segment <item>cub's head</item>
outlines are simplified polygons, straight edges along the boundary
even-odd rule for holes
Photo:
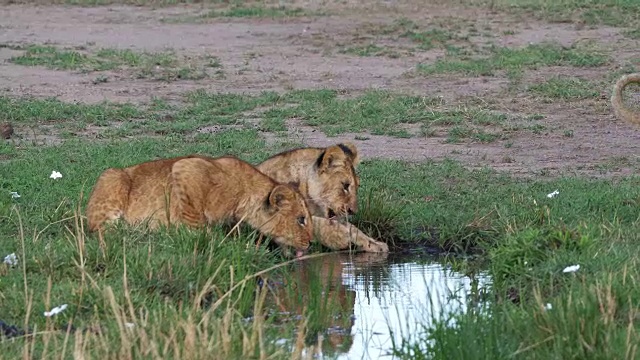
[[[315,205],[320,208],[323,216],[328,217],[352,214],[357,211],[357,190],[359,186],[359,179],[355,171],[355,167],[359,164],[359,157],[355,145],[348,143],[342,143],[333,146],[327,147],[317,159],[314,168],[314,173],[308,182],[308,188],[309,194]]]
[[[261,211],[264,211],[261,217],[265,219],[259,227],[264,233],[273,237],[276,243],[292,247],[299,251],[308,249],[313,235],[313,227],[311,215],[304,199],[300,192],[288,185],[278,184],[271,190]]]

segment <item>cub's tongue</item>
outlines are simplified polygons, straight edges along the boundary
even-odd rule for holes
[[[297,250],[296,253],[296,258],[302,257],[304,255],[304,251],[302,250]]]

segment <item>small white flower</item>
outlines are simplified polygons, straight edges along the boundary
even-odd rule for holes
[[[563,273],[569,273],[578,271],[580,269],[580,265],[571,265],[573,266],[569,266],[563,269]]]
[[[56,179],[62,178],[62,174],[61,173],[54,170],[53,172],[52,170],[52,174],[51,172],[50,178],[55,180]]]
[[[67,304],[62,304],[64,305],[61,305],[52,309],[48,312],[44,311],[44,316],[49,317],[60,313],[63,311],[67,308]]]
[[[8,265],[11,266],[17,266],[18,264],[18,259],[15,253],[12,253],[4,257],[3,263]]]
[[[547,195],[548,198],[552,198],[558,195],[559,193],[559,192],[556,188],[556,190],[548,194]]]
[[[552,308],[552,304],[548,303],[546,303],[545,308],[547,310],[551,310]]]
[[[17,192],[10,192],[12,199],[17,199],[21,197],[19,193]]]
[[[125,327],[130,328],[134,328],[135,326],[135,324],[133,323],[127,322],[123,325],[125,325]]]

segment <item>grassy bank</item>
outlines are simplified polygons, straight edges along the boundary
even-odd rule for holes
[[[290,296],[301,318],[284,319],[273,315],[273,299],[262,300],[257,289],[264,280],[254,276],[287,260],[276,251],[254,246],[255,236],[245,229],[240,236],[227,236],[227,229],[212,228],[209,233],[184,229],[156,232],[123,226],[101,244],[94,234],[86,234],[80,219],[88,193],[100,172],[107,167],[120,167],[155,158],[199,152],[212,155],[233,154],[255,163],[278,151],[293,146],[284,142],[269,146],[258,131],[231,119],[258,109],[282,120],[300,115],[312,125],[316,114],[354,108],[332,92],[319,91],[252,97],[195,93],[183,104],[165,108],[160,100],[147,107],[69,104],[52,101],[2,99],[3,115],[24,129],[47,127],[65,133],[56,147],[28,141],[0,142],[0,255],[17,254],[17,266],[0,265],[0,320],[36,331],[36,336],[1,340],[7,359],[26,354],[34,358],[64,353],[99,357],[210,358],[212,348],[221,359],[245,356],[289,358],[291,350],[312,346],[334,318],[326,315],[333,304],[323,301],[321,279],[305,278],[307,294]],[[428,243],[456,254],[445,261],[468,273],[487,266],[493,279],[486,308],[455,318],[456,327],[447,327],[443,321],[434,329],[427,329],[396,345],[396,354],[406,358],[432,357],[465,358],[477,355],[486,358],[529,357],[631,358],[635,355],[638,263],[639,179],[635,177],[607,180],[579,178],[533,179],[516,178],[486,170],[467,170],[453,160],[412,164],[387,160],[364,160],[359,170],[361,178],[360,210],[353,222],[373,236],[405,246]],[[384,108],[375,118],[363,112],[359,118],[368,130],[388,122],[394,109],[411,112],[419,99],[370,92],[357,99]],[[289,278],[293,264],[285,264],[263,273],[269,279]],[[96,124],[104,126],[106,135],[93,140],[79,131]],[[107,130],[128,128],[141,130],[128,140]],[[69,307],[55,317],[43,317],[43,312],[63,303]],[[195,130],[217,121],[221,129],[211,135]],[[580,264],[577,273],[562,273],[566,266]],[[146,122],[168,127],[157,134]],[[82,331],[67,334],[63,330],[70,324]],[[184,132],[172,131],[169,124],[181,124]],[[51,171],[61,172],[62,179],[50,179]],[[161,114],[172,116],[175,121],[161,122]],[[416,121],[431,121],[418,112]],[[547,198],[556,188],[560,194]],[[296,286],[284,290],[295,293]]]
[[[94,236],[87,237],[78,229],[76,212],[79,192],[90,185],[102,168],[113,165],[120,166],[163,154],[167,156],[197,151],[219,154],[227,151],[257,162],[266,155],[243,149],[244,142],[259,141],[253,132],[230,131],[186,144],[184,139],[117,141],[97,145],[71,140],[56,148],[30,147],[11,150],[12,160],[1,163],[3,193],[19,190],[18,200],[5,195],[1,201],[3,252],[18,254],[19,266],[2,268],[3,320],[45,331],[30,351],[36,355],[84,346],[95,356],[117,351],[125,341],[131,353],[142,354],[157,346],[179,358],[191,346],[221,346],[232,338],[228,356],[263,351],[270,354],[285,350],[272,345],[281,336],[292,337],[295,322],[284,331],[280,325],[245,323],[241,319],[254,313],[256,282],[252,279],[225,296],[237,281],[285,260],[278,255],[252,245],[251,233],[237,239],[224,239],[225,232],[217,228],[210,234],[185,230],[155,233],[123,227],[102,248]],[[489,309],[457,318],[458,327],[439,326],[435,331],[425,329],[424,337],[397,349],[399,354],[410,354],[411,347],[466,359],[465,354],[484,354],[484,358],[502,358],[518,353],[534,358],[577,355],[618,358],[633,350],[635,307],[638,251],[638,178],[611,181],[571,178],[548,181],[516,179],[486,171],[468,171],[452,161],[414,165],[390,161],[365,161],[361,167],[363,211],[358,221],[374,235],[377,228],[399,238],[418,241],[427,235],[415,229],[432,228],[428,240],[455,251],[481,250],[495,282]],[[68,322],[81,329],[95,329],[96,333],[79,333],[65,341],[64,333],[46,330],[65,328]],[[64,302],[70,307],[56,318],[45,318],[40,313]],[[263,345],[250,336],[257,325],[264,329]],[[25,350],[25,341],[9,342],[16,355]],[[582,265],[576,274],[562,274],[563,267],[576,264]],[[471,272],[473,263],[455,258],[454,264]],[[47,177],[52,169],[64,174],[56,181]],[[192,358],[205,356],[205,348],[197,348]],[[287,266],[269,273],[286,275]],[[546,196],[557,188],[560,193],[552,199]],[[520,303],[510,302],[515,291]],[[367,205],[371,193],[379,194]],[[250,346],[239,341],[245,335]],[[547,303],[553,304],[552,310],[544,310]]]
[[[548,181],[515,179],[486,172],[465,172],[453,163],[437,163],[412,167],[384,162],[374,162],[369,169],[374,174],[385,175],[385,188],[399,198],[412,199],[406,218],[419,224],[429,223],[438,227],[440,243],[463,249],[475,248],[483,251],[479,262],[488,267],[494,284],[477,310],[435,321],[437,325],[407,337],[406,342],[395,344],[395,354],[404,359],[438,358],[447,359],[498,359],[517,358],[538,359],[561,358],[602,359],[606,358],[632,359],[637,357],[638,331],[638,279],[640,275],[638,242],[640,179],[633,177],[614,181],[567,178]],[[463,258],[453,260],[454,267],[467,273],[477,272],[478,258]],[[580,265],[576,272],[562,272],[566,267]],[[546,197],[555,190],[560,192],[554,197]],[[376,180],[363,180],[371,185]],[[429,202],[416,200],[428,198]]]
[[[230,131],[221,134],[187,139],[183,137],[98,143],[74,139],[53,148],[25,143],[16,146],[9,142],[1,143],[4,161],[0,162],[0,238],[0,255],[16,253],[17,265],[0,264],[0,320],[23,330],[29,329],[34,335],[0,340],[5,348],[2,358],[15,358],[23,355],[32,358],[46,358],[53,355],[129,358],[143,356],[155,358],[238,358],[244,356],[286,358],[318,342],[315,337],[306,337],[308,328],[312,335],[328,328],[325,308],[332,306],[332,302],[311,302],[308,307],[294,296],[295,285],[287,286],[276,295],[260,284],[289,279],[292,265],[276,248],[257,245],[254,232],[243,228],[239,236],[222,227],[199,231],[184,228],[153,232],[141,227],[133,228],[123,225],[101,242],[96,235],[87,233],[82,217],[87,196],[99,173],[106,167],[121,166],[157,157],[197,152],[218,155],[232,153],[253,161],[266,157],[270,152],[255,152],[255,144],[262,142],[254,131]],[[300,305],[301,318],[282,318],[275,307],[274,296]],[[68,304],[64,311],[52,317],[43,316],[44,312],[63,304]],[[307,289],[312,295],[323,291],[322,285],[314,283]],[[53,179],[49,176],[54,169],[62,174],[62,178]],[[65,334],[68,326],[77,331]]]

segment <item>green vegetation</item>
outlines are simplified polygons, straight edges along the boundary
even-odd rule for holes
[[[625,32],[625,35],[633,39],[640,39],[640,27]]]
[[[79,70],[85,72],[116,70],[126,69],[132,72],[134,77],[166,81],[185,80],[198,80],[208,76],[206,68],[217,68],[221,66],[217,58],[209,56],[204,58],[198,63],[193,61],[184,63],[172,52],[154,53],[138,52],[127,49],[101,49],[94,53],[77,50],[62,50],[52,46],[30,45],[24,48],[25,54],[9,59],[15,64],[27,66],[44,66],[51,69],[60,70]]]
[[[612,184],[610,180],[593,180],[571,177],[551,181],[515,179],[488,171],[466,171],[449,162],[410,166],[386,161],[373,161],[363,166],[363,186],[388,191],[394,204],[406,204],[403,217],[408,222],[438,228],[437,239],[442,246],[460,250],[476,250],[483,254],[481,264],[487,265],[494,282],[483,303],[474,305],[476,310],[439,321],[434,328],[425,328],[418,334],[406,334],[406,342],[394,344],[394,352],[404,359],[440,358],[453,359],[479,358],[484,359],[529,358],[634,358],[639,340],[636,317],[639,309],[634,299],[639,298],[638,236],[640,195],[637,177],[626,178]],[[453,260],[454,268],[472,274],[479,270],[477,260],[467,257]],[[577,273],[562,273],[565,266],[581,265]],[[546,195],[557,189],[560,194],[550,199]],[[415,201],[429,196],[430,202]]]
[[[38,333],[33,340],[27,337],[5,341],[0,337],[5,357],[18,356],[24,351],[37,358],[53,353],[59,355],[75,349],[93,357],[154,352],[158,357],[193,358],[211,358],[210,345],[218,348],[213,358],[226,359],[244,355],[290,354],[289,348],[274,341],[297,329],[305,335],[305,329],[311,329],[313,334],[327,329],[324,306],[331,307],[333,303],[316,303],[304,313],[304,322],[264,317],[274,306],[258,296],[258,281],[288,278],[290,264],[284,263],[279,251],[253,245],[256,241],[255,233],[243,227],[240,236],[229,234],[228,227],[216,227],[206,230],[174,229],[150,231],[143,226],[132,228],[121,223],[114,233],[105,234],[104,243],[94,234],[88,234],[82,218],[87,197],[99,173],[109,167],[125,166],[150,159],[197,152],[215,155],[234,154],[255,162],[280,149],[272,146],[269,153],[255,150],[267,147],[255,131],[229,131],[212,136],[204,135],[193,138],[173,137],[129,141],[119,140],[101,144],[79,139],[70,139],[54,150],[46,147],[0,142],[0,153],[7,156],[0,164],[0,237],[4,239],[0,247],[1,256],[15,252],[20,263],[15,267],[0,263],[0,295],[3,304],[2,321],[22,327],[26,324]],[[42,316],[43,312],[62,304],[69,304],[65,311],[51,319]],[[79,330],[95,329],[72,334],[68,349],[64,330],[68,322]],[[61,179],[48,178],[53,169],[63,174]],[[322,288],[314,283],[309,291],[323,292]],[[284,287],[284,297],[289,296],[290,287]],[[21,196],[15,199],[10,193],[15,191]],[[256,321],[242,321],[252,315]],[[207,340],[200,344],[200,336]]]
[[[473,0],[472,4],[517,13],[533,14],[537,17],[551,22],[582,22],[588,25],[599,25],[620,26],[624,27],[632,25],[637,25],[640,21],[640,3],[634,0],[565,0],[561,1],[549,0]]]
[[[469,36],[477,32],[473,26],[465,27],[466,23],[463,19],[453,18],[440,19],[425,28],[406,18],[400,18],[389,25],[367,24],[361,27],[354,35],[349,44],[356,44],[361,43],[362,39],[366,39],[368,43],[344,47],[339,52],[360,56],[386,56],[392,58],[396,58],[406,55],[412,55],[415,50],[427,51],[436,48],[442,48],[452,52],[471,54],[475,46],[469,42]],[[398,42],[399,39],[408,39],[415,47],[405,47],[388,45]],[[380,39],[386,40],[384,46],[378,43]]]
[[[340,50],[340,53],[361,56],[386,56],[392,58],[396,58],[400,57],[400,52],[373,44],[368,44],[366,45],[358,46],[346,47]]]
[[[555,77],[547,80],[546,82],[530,86],[528,90],[539,95],[550,98],[557,98],[567,100],[572,100],[592,98],[596,98],[600,96],[600,92],[598,91],[598,87],[591,83],[582,79],[565,77]]]
[[[100,172],[109,167],[121,167],[150,159],[194,153],[232,154],[254,163],[292,144],[267,146],[257,130],[225,129],[214,135],[172,131],[161,137],[108,138],[98,142],[73,135],[54,148],[26,143],[1,142],[0,215],[0,254],[17,253],[19,266],[0,265],[0,296],[5,310],[2,320],[43,332],[34,339],[1,340],[8,357],[28,352],[34,357],[76,349],[96,358],[110,354],[142,354],[157,351],[160,357],[208,357],[210,345],[220,349],[216,358],[271,355],[275,358],[290,358],[290,351],[317,343],[316,333],[325,331],[343,308],[318,300],[324,288],[320,277],[305,279],[308,295],[298,293],[299,286],[285,285],[284,292],[303,316],[300,320],[261,316],[272,312],[273,302],[258,295],[259,274],[270,279],[289,278],[292,269],[278,251],[255,245],[256,235],[244,227],[238,236],[221,227],[199,231],[182,228],[154,232],[122,225],[102,243],[95,234],[86,234],[80,219],[89,192]],[[478,353],[481,358],[506,358],[514,354],[534,358],[590,357],[621,358],[640,340],[633,328],[638,309],[631,299],[637,298],[639,221],[640,190],[637,177],[595,180],[572,177],[549,180],[514,178],[487,170],[466,170],[454,161],[414,164],[385,160],[365,160],[358,169],[361,177],[360,209],[353,222],[370,234],[400,246],[424,243],[458,254],[477,254],[446,259],[453,267],[471,273],[487,266],[493,279],[492,288],[483,290],[494,296],[477,311],[457,316],[453,328],[440,321],[393,348],[401,358],[419,358],[427,353],[456,358]],[[334,91],[322,90],[252,96],[195,92],[188,95],[183,105],[171,105],[159,99],[145,107],[109,104],[91,105],[67,104],[52,100],[2,98],[0,114],[18,124],[110,124],[114,119],[130,131],[141,121],[140,132],[145,133],[164,120],[191,129],[206,124],[234,124],[238,114],[252,114],[281,125],[277,120],[296,116],[308,124],[324,126],[340,114],[344,129],[375,129],[381,124],[389,128],[409,120],[450,127],[454,137],[465,131],[465,126],[500,128],[508,119],[504,114],[465,109],[426,112],[427,105],[436,106],[435,100],[376,92],[341,100]],[[77,329],[99,329],[101,333],[77,332],[65,340],[64,326],[71,321]],[[70,308],[53,318],[43,317],[41,313],[66,302]],[[578,273],[562,274],[564,266],[581,264]],[[302,340],[286,345],[275,339],[293,339],[296,328]],[[53,169],[63,174],[61,180],[48,178]],[[516,293],[517,305],[508,301]],[[557,188],[557,197],[546,196]]]
[[[424,358],[427,352],[438,358],[458,358],[503,359],[515,357],[528,359],[553,358],[636,358],[638,337],[636,318],[638,307],[633,299],[637,299],[638,253],[636,245],[638,220],[636,212],[638,195],[627,187],[637,180],[626,182],[623,190],[617,191],[608,190],[608,194],[618,199],[614,202],[595,201],[582,212],[584,218],[575,222],[556,215],[556,219],[539,216],[546,224],[538,224],[529,229],[520,228],[517,232],[505,237],[503,242],[491,248],[487,257],[495,283],[491,294],[498,296],[498,301],[472,312],[439,322],[436,327],[414,335],[414,341],[397,345],[395,350],[403,358]],[[562,273],[565,267],[578,264],[580,268],[576,273]],[[599,186],[594,184],[584,189],[596,191]],[[549,206],[549,213],[553,213],[560,206]],[[573,179],[568,186],[582,181]],[[451,321],[455,321],[456,326],[447,326]]]
[[[330,136],[346,132],[368,132],[372,134],[405,137],[415,136],[400,127],[407,124],[416,124],[424,128],[435,126],[444,127],[457,127],[449,132],[449,142],[459,142],[469,138],[478,141],[492,141],[503,136],[504,130],[514,128],[509,125],[511,119],[505,115],[480,108],[439,109],[440,100],[418,96],[401,95],[383,91],[369,91],[357,97],[345,99],[339,98],[336,90],[302,90],[280,94],[273,92],[265,92],[259,95],[219,94],[196,91],[186,94],[183,105],[172,105],[161,99],[157,99],[148,106],[139,107],[129,104],[104,103],[95,105],[73,104],[64,103],[54,99],[16,99],[0,96],[0,120],[7,120],[37,128],[52,127],[59,133],[76,134],[91,126],[99,126],[103,137],[122,136],[182,134],[192,133],[204,126],[238,126],[249,129],[255,129],[254,118],[260,118],[259,130],[280,132],[286,130],[286,120],[299,119],[307,125],[317,127]]]
[[[386,161],[370,161],[363,164],[362,179],[365,194],[383,192],[389,195],[387,201],[375,203],[373,211],[366,204],[362,210],[365,217],[387,224],[389,219],[405,219],[401,239],[437,241],[439,246],[456,251],[481,253],[481,269],[488,265],[493,284],[484,300],[475,311],[438,321],[434,328],[424,328],[419,334],[407,334],[404,342],[394,344],[394,353],[404,359],[439,358],[454,359],[479,358],[487,359],[526,358],[635,358],[639,337],[635,320],[639,309],[633,300],[640,296],[636,285],[640,270],[637,261],[640,218],[637,211],[640,201],[637,176],[615,181],[568,177],[555,180],[517,179],[487,171],[466,171],[453,162],[412,165]],[[454,268],[473,274],[479,270],[476,257],[453,258]],[[575,274],[561,272],[566,266],[579,264],[580,268]],[[545,195],[559,189],[559,195],[550,198]],[[437,229],[436,234],[415,228]],[[417,200],[429,197],[429,202]]]
[[[278,6],[278,2],[256,2],[240,0],[222,1],[224,0],[45,0],[38,3],[43,5],[48,4],[52,5],[61,4],[80,6],[128,5],[138,6],[165,7],[188,4],[195,4],[212,7],[214,8],[198,18],[239,17],[277,18],[321,15],[325,13],[307,11],[301,8],[291,8],[283,6]],[[0,4],[10,4],[23,3],[28,4],[31,2],[24,0],[0,0]],[[183,18],[177,17],[168,19],[169,22],[175,21],[194,20],[194,17],[189,17]]]
[[[607,57],[592,50],[585,50],[574,47],[567,49],[554,44],[534,44],[517,49],[493,46],[486,49],[488,55],[484,57],[463,57],[449,56],[444,59],[438,60],[433,64],[420,64],[417,69],[424,74],[445,73],[460,73],[475,76],[493,76],[498,70],[515,71],[522,71],[528,69],[534,69],[545,66],[559,66],[592,67],[601,66],[607,63]]]
[[[394,34],[398,35],[402,38],[407,38],[418,45],[418,49],[427,50],[438,47],[443,48],[456,42],[467,42],[468,36],[459,35],[461,30],[455,20],[449,23],[447,28],[444,23],[439,24],[435,27],[423,31],[419,26],[409,19],[403,18],[396,21],[389,27],[385,28],[382,32],[388,34]]]

